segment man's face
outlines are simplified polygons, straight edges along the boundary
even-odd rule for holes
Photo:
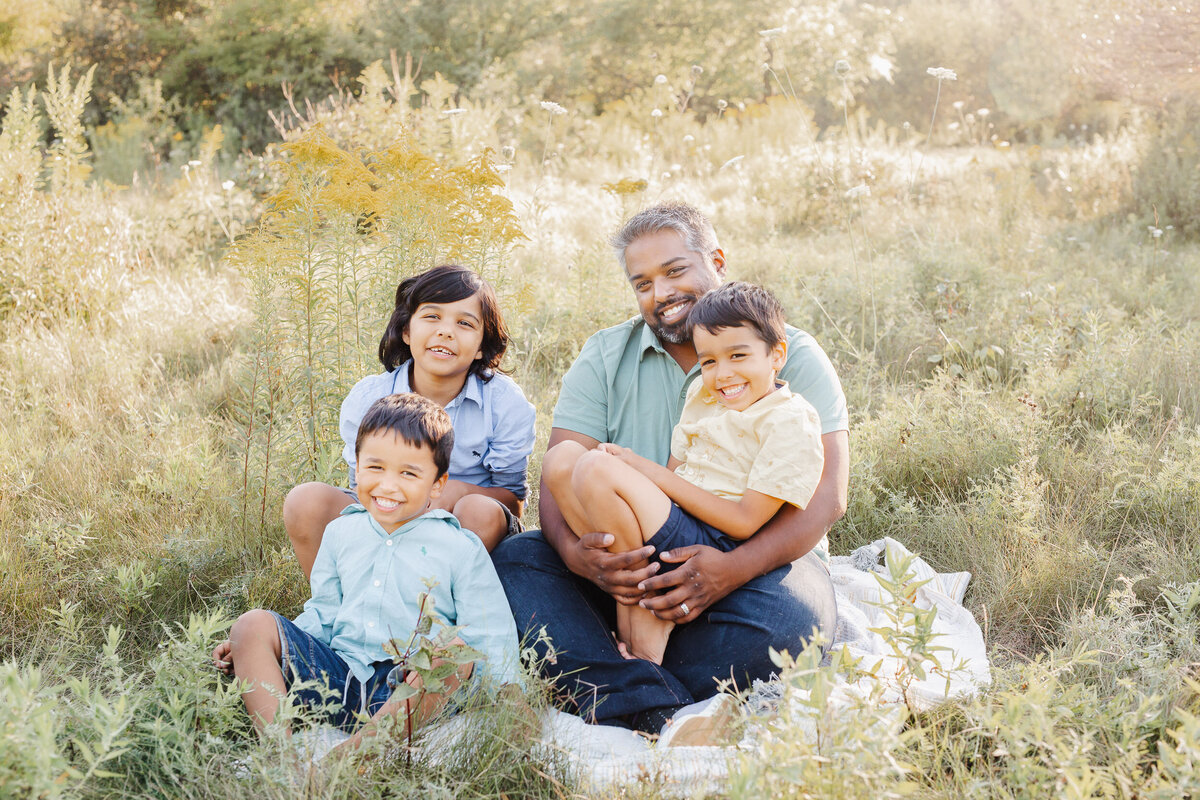
[[[686,247],[682,235],[673,230],[668,229],[638,237],[625,249],[626,271],[644,321],[663,343],[680,344],[687,341],[686,325],[688,314],[697,299],[718,286],[723,278],[725,270],[723,253],[718,249],[711,255],[711,263]]]

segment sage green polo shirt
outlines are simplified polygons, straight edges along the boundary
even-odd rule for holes
[[[672,429],[680,417],[688,386],[700,375],[699,362],[686,374],[666,351],[640,316],[591,335],[564,377],[553,417],[553,426],[626,447],[663,465],[668,462]],[[818,411],[823,434],[849,428],[845,397],[836,373],[826,354],[809,334],[787,325],[788,359],[778,378],[787,381],[793,393],[801,394]]]

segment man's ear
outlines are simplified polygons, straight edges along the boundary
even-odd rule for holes
[[[448,480],[448,472],[442,474],[433,484],[430,490],[430,499],[436,499],[440,496]]]
[[[726,260],[722,249],[718,248],[713,250],[710,256],[714,270],[723,280],[726,274]]]

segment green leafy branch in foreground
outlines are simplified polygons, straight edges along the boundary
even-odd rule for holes
[[[417,600],[418,617],[412,633],[402,647],[395,638],[384,644],[384,649],[406,674],[415,674],[417,678],[396,683],[389,702],[404,703],[409,713],[405,714],[406,762],[411,765],[415,728],[413,718],[425,697],[430,694],[439,694],[453,688],[449,681],[462,665],[473,663],[483,658],[483,654],[457,639],[461,626],[446,625],[430,607],[429,591],[420,593]],[[430,592],[437,582],[426,579],[425,584]],[[439,630],[430,637],[434,621],[439,623]]]

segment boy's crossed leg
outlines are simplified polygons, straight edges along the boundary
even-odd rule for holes
[[[548,451],[543,461],[543,476],[569,526],[577,536],[596,531],[614,535],[611,552],[625,552],[640,548],[662,528],[671,511],[672,501],[650,480],[617,457],[599,450],[590,450],[575,441],[564,441]],[[644,607],[617,604],[618,635],[633,656],[661,664],[666,645],[675,622],[660,619]]]

